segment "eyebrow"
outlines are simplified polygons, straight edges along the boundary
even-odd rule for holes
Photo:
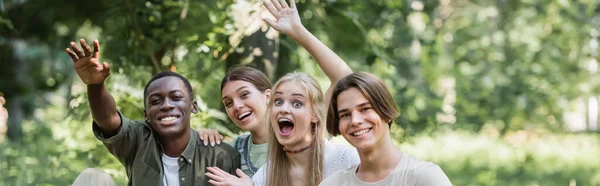
[[[369,102],[365,102],[360,104],[356,107],[362,107],[372,104]],[[346,109],[341,109],[336,112],[340,113],[347,112],[349,109],[345,108]]]
[[[303,97],[304,99],[305,96],[303,94],[299,93],[292,93],[292,96],[296,96]],[[284,93],[280,91],[276,91],[274,95],[281,94],[282,94]]]
[[[247,86],[243,86],[239,88],[234,92],[239,92],[241,90],[245,88],[249,88]],[[227,99],[229,97],[227,96],[223,96],[222,99],[223,100]]]
[[[171,90],[173,91],[169,91],[168,94],[170,94],[174,93],[179,92],[183,93],[185,91],[179,90]],[[161,94],[157,92],[151,94],[147,97],[149,98],[155,96],[160,96]]]

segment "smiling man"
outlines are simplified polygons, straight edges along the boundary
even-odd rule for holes
[[[207,167],[218,167],[232,174],[240,167],[240,157],[238,152],[229,145],[224,144],[212,147],[203,145],[196,132],[190,128],[190,122],[191,114],[199,112],[197,106],[190,83],[185,77],[173,72],[163,72],[156,75],[149,81],[144,90],[144,121],[128,120],[118,112],[113,98],[107,90],[104,83],[110,72],[109,63],[99,63],[99,44],[97,40],[94,41],[94,52],[82,38],[80,42],[83,52],[71,41],[72,50],[67,47],[66,51],[72,59],[78,75],[83,82],[87,84],[88,98],[93,117],[93,131],[96,136],[115,157],[125,166],[129,180],[128,185],[163,185],[168,186],[191,185],[209,185],[205,172]]]

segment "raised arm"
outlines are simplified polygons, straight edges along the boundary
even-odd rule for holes
[[[104,82],[110,73],[110,67],[108,63],[99,63],[99,51],[100,49],[98,40],[94,40],[94,50],[92,53],[90,46],[86,44],[85,40],[81,39],[80,43],[82,50],[79,49],[74,42],[70,43],[72,50],[67,47],[66,52],[70,56],[74,63],[74,66],[79,77],[87,86],[88,100],[91,110],[93,118],[97,125],[102,129],[105,136],[107,138],[116,134],[121,124],[121,119],[117,111],[116,104],[113,98],[107,90],[105,86]]]
[[[290,0],[290,4],[289,7],[285,0],[270,0],[271,2],[266,1],[262,2],[267,9],[277,20],[274,20],[266,18],[263,20],[266,22],[272,27],[281,33],[287,34],[309,52],[316,61],[321,69],[328,77],[331,83],[331,85],[326,92],[324,101],[328,104],[331,97],[332,90],[338,80],[352,73],[352,71],[348,65],[335,53],[319,40],[302,25],[294,0]]]

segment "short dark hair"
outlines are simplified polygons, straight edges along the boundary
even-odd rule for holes
[[[355,88],[359,89],[368,101],[372,104],[373,108],[379,116],[391,126],[394,120],[399,114],[399,110],[388,88],[380,78],[372,74],[364,72],[355,72],[345,77],[338,81],[333,90],[333,91],[327,116],[327,129],[330,134],[334,136],[340,134],[339,127],[339,120],[337,104],[337,98],[342,92],[351,88]]]
[[[172,76],[170,77],[176,77],[182,80],[188,90],[188,93],[191,98],[191,100],[194,100],[194,97],[193,90],[190,83],[188,79],[177,73],[169,71],[164,71],[155,75],[146,85],[144,89],[144,106],[146,106],[147,92],[149,85],[156,80],[160,79],[160,78]]]
[[[259,91],[263,92],[267,89],[271,89],[271,84],[269,80],[265,74],[261,71],[251,67],[247,66],[239,66],[231,69],[225,76],[222,81],[221,86],[221,92],[227,82],[234,81],[243,81],[248,82],[254,85]]]

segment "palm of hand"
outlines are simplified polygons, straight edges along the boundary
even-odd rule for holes
[[[277,26],[273,26],[279,31],[286,34],[290,34],[290,33],[294,32],[294,28],[298,26],[301,26],[301,23],[297,10],[289,8],[280,11],[276,18],[277,18]]]
[[[99,60],[96,56],[96,58],[89,56],[91,57],[83,57],[76,61],[75,64],[76,71],[77,73],[85,84],[98,84],[103,82],[107,78],[108,74],[102,73],[104,68],[102,64],[100,64]]]

